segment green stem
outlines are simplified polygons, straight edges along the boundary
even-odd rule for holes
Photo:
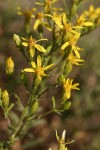
[[[12,141],[15,142],[18,132],[19,132],[23,125],[23,120],[21,120],[15,131],[11,137],[11,143]],[[23,119],[24,119],[24,118],[23,117]]]
[[[61,113],[57,110],[55,109],[53,109],[45,113],[38,116],[37,119],[41,119],[43,117],[47,116],[47,115],[52,113],[55,112],[59,114]]]
[[[63,2],[67,15],[69,15],[69,10],[66,0],[63,0]]]
[[[52,87],[56,86],[57,84],[56,83],[51,85],[50,85],[37,96],[39,98],[40,97],[45,93]]]

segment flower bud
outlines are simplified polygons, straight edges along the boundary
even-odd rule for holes
[[[17,47],[20,47],[21,43],[21,38],[16,34],[14,34],[13,37],[13,39]]]
[[[7,90],[4,90],[2,93],[2,103],[5,109],[6,108],[7,108],[9,104],[9,92],[8,94]]]
[[[36,113],[36,112],[38,108],[38,101],[36,100],[32,105],[32,106],[31,110],[32,114]]]
[[[10,75],[11,74],[14,72],[14,63],[11,57],[9,57],[8,59],[7,57],[6,64],[6,74]]]
[[[58,79],[58,84],[61,84],[62,83],[64,79],[64,75],[62,74],[61,74]]]

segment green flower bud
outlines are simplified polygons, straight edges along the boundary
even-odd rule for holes
[[[11,57],[9,57],[8,59],[7,57],[6,64],[6,74],[10,75],[11,74],[14,72],[14,63]]]
[[[31,111],[32,114],[36,113],[37,109],[38,111],[38,105],[39,107],[38,102],[38,100],[37,100],[32,104]]]
[[[21,38],[16,34],[14,34],[13,37],[13,39],[17,47],[20,47],[21,45]]]
[[[72,70],[72,65],[69,61],[65,66],[64,71],[64,75],[67,76]]]
[[[64,79],[64,75],[62,74],[61,74],[58,79],[58,84],[61,84],[62,83]]]
[[[8,94],[7,90],[4,90],[2,93],[2,103],[5,109],[6,108],[7,108],[9,104],[9,92]]]
[[[71,102],[66,102],[63,107],[64,109],[64,111],[69,109],[71,106]]]
[[[77,1],[73,6],[71,11],[71,15],[72,15],[76,14],[77,8],[77,3],[76,5]]]

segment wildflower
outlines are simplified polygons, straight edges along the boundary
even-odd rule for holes
[[[94,22],[95,20],[100,18],[100,8],[96,8],[96,10],[93,5],[90,5],[89,10],[88,11],[84,11],[84,15],[89,18],[89,20]]]
[[[74,142],[74,140],[71,141],[67,140],[69,141],[65,142],[66,131],[64,130],[61,137],[58,136],[57,129],[56,132],[56,138],[59,145],[58,148],[58,150],[67,150],[69,149],[65,146],[68,144],[70,144]]]
[[[47,74],[45,74],[45,71],[51,68],[54,64],[51,64],[45,67],[42,67],[42,62],[41,57],[42,56],[38,55],[37,60],[37,65],[35,62],[31,62],[32,68],[25,68],[24,71],[27,72],[34,72],[39,80],[42,80],[40,79],[44,76],[47,76]]]
[[[10,75],[11,74],[14,72],[14,63],[11,57],[9,57],[8,59],[7,57],[6,64],[6,74]]]
[[[59,27],[61,29],[64,31],[65,35],[68,34],[68,35],[73,33],[74,34],[79,34],[79,32],[75,31],[75,29],[79,29],[83,27],[81,26],[75,26],[68,22],[70,21],[68,20],[65,13],[61,13],[61,14],[54,13],[52,17],[52,21],[53,19],[54,21]]]
[[[70,40],[66,42],[61,46],[61,50],[65,50],[66,47],[71,46],[71,48],[74,52],[78,59],[79,57],[80,59],[80,55],[79,51],[83,50],[76,45],[76,44],[80,36],[80,33],[79,33],[75,35],[70,37],[69,39]]]
[[[22,45],[29,48],[29,52],[31,57],[34,57],[35,52],[35,48],[36,49],[41,52],[45,53],[46,51],[46,49],[40,45],[38,44],[37,43],[37,42],[45,40],[48,40],[46,39],[41,39],[36,41],[33,37],[32,39],[32,36],[28,39],[22,37],[23,40]]]
[[[51,29],[50,25],[46,22],[45,23],[44,17],[49,16],[48,14],[38,13],[37,12],[35,19],[36,17],[36,20],[34,24],[34,30],[37,30],[37,28],[39,32],[40,31],[41,32],[43,27],[45,26],[50,32],[51,30]],[[39,27],[40,27],[41,28],[39,28]]]
[[[2,93],[2,103],[4,107],[4,108],[8,108],[9,102],[9,95],[7,91],[8,90],[4,90]]]
[[[93,26],[93,23],[91,21],[87,21],[85,15],[83,14],[77,19],[76,23],[76,27],[77,25],[80,26],[85,26],[85,27],[89,26]]]
[[[54,22],[59,26],[59,28],[63,29],[62,21],[62,17],[61,14],[53,13],[53,15],[51,17]]]
[[[64,77],[63,84],[64,94],[65,98],[69,99],[71,96],[71,91],[72,89],[79,90],[81,90],[77,87],[79,84],[80,83],[76,83],[72,85],[73,81],[73,79],[68,78],[67,81]]]
[[[44,0],[44,3],[37,2],[34,4],[37,4],[43,6],[44,10],[44,12],[49,14],[53,9],[52,4],[53,4],[58,0]],[[54,9],[55,9],[55,8],[54,7]],[[57,10],[58,10],[58,9],[57,8]]]
[[[27,9],[24,11],[23,12],[19,6],[17,9],[18,10],[17,14],[20,15],[24,15],[24,16],[26,20],[27,21],[28,21],[32,18],[34,18],[33,12],[37,11],[35,10],[37,9],[33,8],[30,10]]]
[[[84,62],[84,60],[76,57],[75,55],[71,53],[68,57],[67,59],[73,66],[73,64],[78,65],[82,65]]]

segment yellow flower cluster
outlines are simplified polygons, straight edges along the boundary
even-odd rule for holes
[[[59,53],[60,55],[61,61],[58,65],[60,64],[64,64],[65,65],[62,70],[61,74],[63,75],[62,83],[64,91],[63,96],[64,94],[64,98],[69,99],[71,96],[71,92],[73,89],[78,90],[80,89],[78,87],[79,83],[71,84],[73,83],[73,79],[67,78],[66,80],[67,75],[69,74],[72,69],[73,65],[82,65],[85,61],[81,58],[81,54],[80,54],[83,49],[78,46],[78,42],[80,38],[84,32],[85,29],[88,33],[88,30],[93,28],[96,24],[96,23],[100,21],[100,8],[95,9],[93,5],[91,5],[88,11],[84,11],[79,17],[76,13],[75,21],[71,21],[71,14],[74,15],[71,13],[67,14],[63,9],[59,8],[55,8],[53,4],[58,1],[56,0],[44,0],[44,2],[38,2],[34,3],[43,7],[43,11],[41,12],[33,8],[29,11],[27,9],[24,13],[19,7],[18,15],[23,15],[27,18],[34,18],[34,22],[33,29],[37,35],[36,39],[35,37],[28,35],[28,37],[27,38],[21,37],[21,44],[25,49],[23,50],[27,49],[28,56],[28,60],[31,67],[23,69],[25,73],[26,72],[33,72],[33,73],[39,80],[43,79],[41,78],[48,75],[44,72],[50,69],[55,64],[54,69],[57,65],[56,61],[53,61],[55,56],[52,56],[53,52],[58,55]],[[44,38],[43,39],[44,33],[44,26],[49,32],[50,30],[53,38],[50,45],[49,44],[49,40],[48,40]],[[73,2],[77,5],[81,2],[80,0],[76,0]],[[49,46],[45,46],[43,42],[43,41],[47,40],[47,42]],[[51,47],[50,50],[48,47]],[[73,6],[72,9],[74,9]]]

